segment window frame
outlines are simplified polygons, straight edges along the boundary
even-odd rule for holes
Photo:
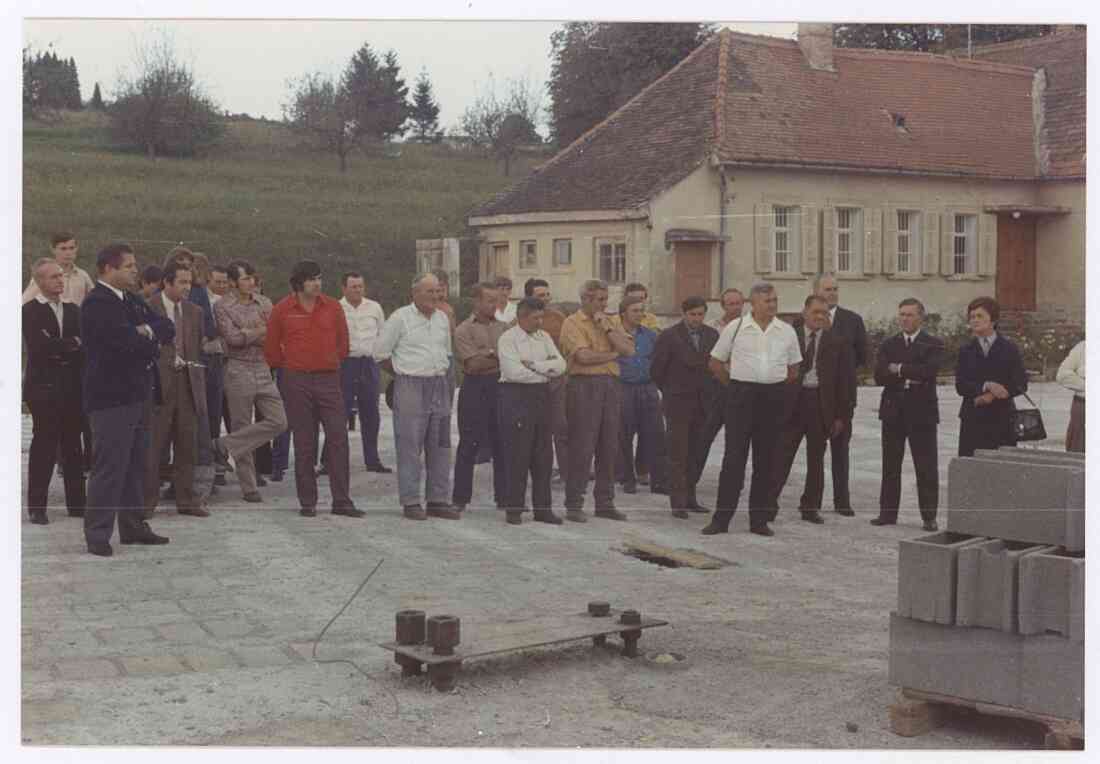
[[[848,276],[864,274],[864,212],[862,207],[846,205],[834,207],[834,221],[833,231],[834,259],[836,273]],[[848,248],[845,253],[848,259],[847,267],[842,267],[841,236],[848,236]],[[841,223],[843,214],[848,214],[848,226],[842,227]]]
[[[517,270],[522,271],[536,271],[539,269],[538,256],[538,239],[525,239],[518,242],[519,248]],[[531,265],[526,262],[526,257],[528,253],[528,245],[530,245],[534,255],[534,261]]]
[[[551,267],[554,269],[573,269],[573,254],[572,250],[573,238],[556,238],[552,240],[552,258]],[[568,262],[563,264],[558,259],[558,244],[563,243],[568,244]]]
[[[952,276],[967,276],[978,275],[978,217],[975,213],[953,212],[951,237],[952,245]],[[957,251],[957,242],[962,238],[964,251],[961,255]],[[958,223],[962,219],[964,228],[963,232],[958,232]],[[963,270],[959,271],[960,257],[962,257]]]
[[[801,206],[792,204],[772,204],[771,247],[772,266],[771,270],[773,274],[788,275],[799,275],[801,267]],[[783,252],[787,255],[786,268],[779,268],[779,259],[781,251],[778,246],[778,238],[781,233],[785,233],[787,238],[787,247]],[[779,215],[782,210],[785,214],[785,225],[779,226]]]
[[[627,283],[627,268],[626,263],[627,259],[626,242],[625,237],[601,237],[594,240],[595,250],[596,266],[595,270],[597,278],[611,285],[621,285]],[[613,273],[606,277],[603,270],[602,246],[611,246],[610,267]],[[622,252],[621,262],[622,278],[618,279],[613,278],[616,264],[617,251],[620,247]]]
[[[903,275],[917,275],[922,272],[923,250],[923,217],[920,210],[905,208],[898,208],[894,210],[896,214],[896,232],[897,238],[895,245],[897,256],[897,261],[895,265],[895,273]],[[908,249],[906,253],[908,267],[903,269],[901,265],[902,252],[901,243],[903,235],[907,243]],[[906,215],[907,228],[903,231],[901,224],[901,215]]]

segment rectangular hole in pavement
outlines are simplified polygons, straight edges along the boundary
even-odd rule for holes
[[[615,550],[627,556],[666,568],[690,568],[702,570],[715,570],[735,563],[715,557],[693,549],[676,549],[645,541],[631,541],[624,543],[622,548]]]

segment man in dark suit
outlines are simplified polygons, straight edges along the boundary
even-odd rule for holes
[[[81,335],[87,357],[83,389],[85,406],[93,433],[93,467],[88,486],[85,535],[89,552],[102,557],[114,554],[110,543],[117,513],[121,544],[166,544],[169,539],[154,533],[142,517],[143,491],[149,448],[149,432],[152,403],[160,397],[156,366],[161,345],[173,343],[174,328],[170,320],[156,315],[140,297],[127,291],[137,286],[138,273],[132,248],[123,242],[106,246],[97,256],[98,283],[81,306]]]
[[[822,297],[828,302],[832,333],[848,341],[851,349],[850,360],[852,367],[852,394],[850,402],[851,411],[845,420],[849,423],[842,432],[829,437],[833,486],[833,500],[835,512],[844,516],[853,516],[849,487],[849,449],[852,432],[851,423],[857,403],[855,392],[855,370],[863,366],[867,359],[867,344],[865,324],[857,313],[839,306],[839,286],[834,274],[821,274],[814,280],[814,294]]]
[[[669,496],[673,517],[688,518],[689,512],[704,512],[709,511],[697,502],[695,465],[707,457],[700,451],[709,446],[699,437],[709,411],[718,399],[720,385],[708,370],[708,358],[719,336],[717,331],[704,323],[707,305],[702,297],[691,297],[682,302],[683,320],[658,335],[651,360],[650,376],[661,392],[664,411],[668,423],[667,440],[669,456]]]
[[[788,393],[789,400],[781,426],[781,434],[777,445],[775,493],[772,520],[778,512],[778,498],[788,479],[793,462],[803,438],[807,441],[807,476],[799,507],[803,520],[817,524],[825,522],[820,513],[824,490],[824,456],[827,439],[850,427],[851,397],[854,391],[854,368],[850,359],[850,346],[847,339],[836,334],[829,326],[829,307],[825,299],[815,294],[805,300],[801,323],[795,329],[803,355],[797,383]]]
[[[22,306],[22,331],[27,350],[27,363],[23,385],[23,399],[32,414],[33,432],[29,457],[27,502],[31,523],[48,525],[47,510],[48,489],[59,448],[62,461],[66,504],[69,516],[83,516],[85,507],[85,482],[82,467],[81,439],[83,418],[80,387],[83,364],[83,351],[80,339],[80,309],[75,303],[62,301],[65,282],[62,267],[53,258],[42,258],[33,265],[32,274],[39,293]]]
[[[204,330],[204,318],[202,309],[187,299],[192,283],[192,271],[184,264],[170,259],[163,270],[163,288],[152,300],[149,306],[152,312],[170,320],[175,328],[173,343],[161,347],[157,364],[162,398],[154,413],[152,443],[146,475],[144,497],[145,517],[151,517],[157,506],[159,495],[160,456],[171,439],[173,450],[173,479],[177,509],[180,514],[205,517],[210,514],[194,494],[194,477],[199,418],[207,416],[206,404],[205,373],[200,361]]]
[[[936,386],[937,374],[945,352],[944,342],[921,329],[925,314],[923,303],[914,298],[907,298],[898,305],[898,321],[902,332],[884,341],[879,350],[875,366],[875,382],[883,387],[879,412],[882,423],[882,476],[879,517],[870,521],[872,525],[896,525],[901,493],[901,469],[907,440],[917,477],[918,501],[925,531],[938,530],[936,522],[939,483],[937,437],[939,414]]]

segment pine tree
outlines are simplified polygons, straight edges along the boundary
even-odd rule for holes
[[[410,116],[413,123],[413,132],[416,138],[423,142],[437,142],[441,134],[439,130],[439,118],[440,108],[434,97],[432,87],[426,71],[422,70],[417,80],[413,98],[413,103]]]
[[[66,70],[66,107],[75,110],[79,110],[83,108],[78,72],[75,59],[71,56],[67,63]]]
[[[408,90],[400,76],[400,71],[395,52],[389,51],[381,62],[366,43],[352,57],[341,79],[340,92],[347,105],[349,122],[357,137],[380,141],[404,134],[409,111],[406,101]]]
[[[93,109],[102,111],[106,108],[102,98],[99,82],[96,82],[94,88],[92,97],[89,106]]]

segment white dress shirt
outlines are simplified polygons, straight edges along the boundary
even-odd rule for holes
[[[177,335],[181,328],[176,324],[175,307],[180,304],[167,297],[166,293],[162,289],[161,296],[166,315],[173,323],[177,330]],[[182,318],[182,305],[180,308],[181,316]]]
[[[37,301],[47,305],[52,309],[58,323],[59,333],[59,337],[63,337],[63,300],[59,299],[56,303],[49,300],[40,293],[33,298]]]
[[[497,309],[495,316],[496,320],[509,324],[516,319],[517,303],[509,301],[503,309]]]
[[[104,286],[114,293],[121,300],[125,300],[123,291],[114,287],[103,280],[99,280],[97,283]]]
[[[540,384],[549,382],[551,378],[559,377],[566,372],[566,363],[549,334],[540,329],[530,334],[517,325],[504,332],[500,337],[497,354],[500,366],[501,382],[528,384]],[[523,362],[529,362],[534,369],[526,367]]]
[[[344,311],[348,326],[350,351],[349,358],[365,358],[373,356],[375,345],[385,322],[384,311],[378,302],[365,298],[361,300],[358,306],[354,306],[345,298],[341,298],[339,302]]]
[[[414,304],[409,304],[394,311],[384,325],[379,340],[374,349],[374,357],[379,361],[390,359],[397,374],[420,377],[444,376],[450,365],[451,349],[451,332],[450,321],[444,311],[436,309],[429,317],[425,317]]]
[[[730,378],[737,381],[765,384],[773,384],[787,380],[788,366],[799,364],[803,358],[797,335],[792,326],[774,317],[764,330],[760,327],[752,316],[748,315],[730,322],[723,331],[711,354],[713,358],[728,365]]]
[[[1085,341],[1081,341],[1073,348],[1059,367],[1056,378],[1058,383],[1071,390],[1079,397],[1084,398],[1086,391],[1086,348]]]

